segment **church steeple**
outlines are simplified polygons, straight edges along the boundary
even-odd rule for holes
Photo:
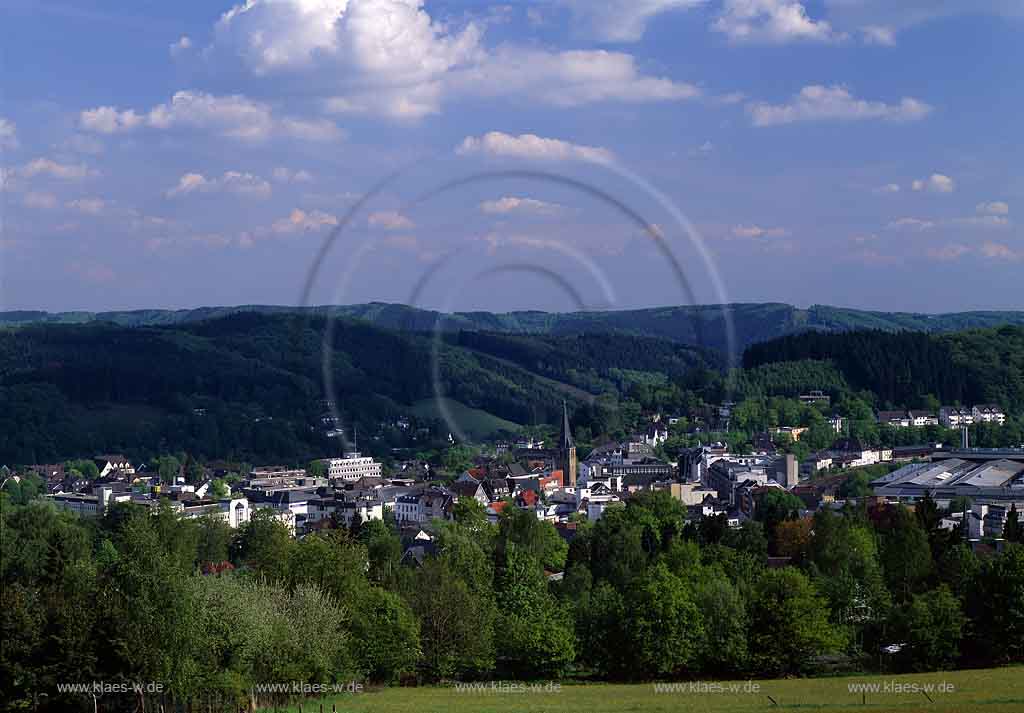
[[[561,427],[559,441],[559,449],[566,450],[570,448],[575,448],[575,444],[572,436],[572,432],[570,424],[566,401],[563,399],[563,418],[561,423]]]
[[[576,483],[577,471],[578,467],[575,444],[572,433],[566,402],[563,399],[563,417],[561,421],[558,449],[558,466],[562,471],[562,481],[563,487],[574,487]]]

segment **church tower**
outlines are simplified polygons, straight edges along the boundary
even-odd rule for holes
[[[561,425],[557,455],[557,466],[563,471],[562,487],[575,487],[576,483],[578,467],[575,444],[572,435],[566,402],[563,400],[563,416]]]

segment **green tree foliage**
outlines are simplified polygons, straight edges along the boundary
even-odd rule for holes
[[[805,673],[816,656],[839,650],[844,643],[841,633],[830,621],[830,613],[827,601],[805,575],[792,568],[766,571],[754,589],[751,605],[750,651],[751,659],[757,670],[777,675]]]
[[[896,616],[890,628],[905,645],[899,654],[899,664],[906,669],[917,671],[952,668],[959,656],[959,646],[965,627],[965,620],[960,601],[944,586],[912,597],[910,601],[896,611]]]

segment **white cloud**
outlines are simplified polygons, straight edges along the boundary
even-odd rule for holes
[[[895,34],[894,28],[878,25],[869,25],[861,28],[861,32],[865,43],[869,44],[885,46],[892,46],[896,45]]]
[[[108,204],[104,200],[97,198],[82,198],[70,201],[65,204],[67,208],[80,212],[84,214],[96,216],[102,214],[105,210]]]
[[[501,214],[522,213],[548,215],[555,213],[562,209],[560,205],[526,197],[505,196],[499,199],[483,201],[479,207],[482,212],[488,214]]]
[[[874,189],[875,193],[887,194],[891,194],[900,192],[901,188],[898,184],[894,183],[889,183],[878,187]]]
[[[57,207],[58,200],[53,194],[44,192],[27,192],[23,198],[23,204],[29,208],[47,210],[51,210]]]
[[[199,192],[204,193],[225,192],[247,197],[266,198],[271,195],[271,185],[265,180],[252,174],[235,171],[227,171],[219,178],[208,179],[200,173],[187,173],[180,177],[178,184],[166,193],[167,197],[174,197]]]
[[[1004,216],[1009,215],[1009,206],[1006,202],[998,201],[993,201],[991,202],[985,202],[981,203],[976,206],[976,212],[983,215]]]
[[[322,96],[325,109],[331,113],[380,115],[410,122],[439,112],[446,97],[459,94],[524,98],[560,107],[603,101],[637,102],[681,100],[696,96],[700,90],[692,84],[641,74],[632,55],[601,50],[555,52],[513,45],[485,48],[481,26],[471,21],[461,28],[432,19],[421,0],[250,0],[224,14],[216,26],[214,43],[208,51],[215,66],[241,61],[242,67],[265,81],[290,82],[302,90]],[[673,5],[694,4],[695,0],[619,0],[625,16],[649,15]]]
[[[936,193],[942,193],[946,194],[951,193],[955,190],[955,181],[947,175],[935,173],[925,179],[914,180],[911,185],[912,190],[917,191],[926,191]]]
[[[604,164],[612,163],[614,159],[612,152],[605,148],[573,144],[559,139],[545,138],[530,134],[524,134],[513,136],[502,132],[492,131],[480,137],[467,136],[457,148],[456,152],[461,155],[480,154],[503,157],[553,161],[576,160]]]
[[[756,225],[737,225],[732,228],[731,233],[733,237],[742,238],[769,238],[784,237],[790,234],[788,231],[782,228],[766,228]]]
[[[641,39],[650,20],[661,13],[673,10],[684,10],[703,4],[705,0],[561,0],[571,8],[575,18],[584,25],[587,31],[602,40],[613,42],[634,42]]]
[[[908,229],[920,231],[930,230],[936,227],[936,222],[910,217],[904,217],[890,222],[886,227],[890,229]]]
[[[1024,251],[1016,251],[1004,244],[987,241],[981,245],[980,251],[983,256],[990,259],[1009,261],[1013,261],[1024,260]]]
[[[318,210],[306,211],[295,208],[287,218],[276,221],[272,226],[271,231],[280,234],[290,234],[300,232],[316,231],[326,226],[337,226],[339,221],[336,216]]]
[[[395,211],[381,211],[370,214],[368,218],[368,226],[390,231],[406,230],[416,227],[410,218]]]
[[[839,120],[846,121],[880,119],[891,121],[912,121],[922,119],[933,110],[928,104],[913,98],[903,97],[898,104],[887,104],[883,102],[857,99],[846,88],[839,86],[810,85],[803,88],[789,104],[773,105],[765,103],[756,103],[748,106],[754,126],[763,127],[803,121]]]
[[[119,110],[114,107],[101,107],[81,112],[80,121],[82,127],[91,131],[108,134],[126,132],[145,126],[156,129],[187,128],[209,130],[227,137],[260,142],[274,135],[318,141],[328,141],[342,138],[343,132],[332,122],[321,119],[304,119],[292,117],[276,118],[270,106],[239,95],[220,96],[189,90],[175,92],[170,102],[157,105],[144,115],[138,114],[133,110]]]
[[[82,111],[80,115],[80,123],[83,129],[98,133],[111,134],[129,131],[143,125],[145,118],[132,110],[121,111],[112,106],[103,106],[92,109]]]
[[[13,149],[17,148],[19,144],[16,132],[16,125],[10,120],[0,116],[0,149]]]
[[[525,96],[553,106],[570,107],[599,102],[619,102],[634,103],[687,100],[700,96],[701,90],[695,85],[666,78],[645,76],[637,69],[634,56],[625,53],[602,50],[577,50],[554,52],[509,47],[500,49],[473,68],[458,73],[446,84],[451,91],[487,96]]]
[[[295,170],[285,167],[277,167],[272,171],[272,176],[275,181],[282,183],[307,183],[313,180],[313,175],[304,169]]]
[[[188,36],[182,35],[180,39],[170,45],[169,50],[171,55],[176,56],[185,51],[191,48],[193,44],[191,40]]]
[[[795,0],[725,0],[722,12],[712,26],[714,30],[725,34],[734,42],[755,42],[784,43],[796,40],[825,41],[843,40],[843,35],[836,33],[826,20],[815,20],[809,17],[803,3]]]
[[[978,216],[973,216],[962,218],[955,218],[950,221],[952,224],[986,228],[1004,228],[1010,226],[1011,222],[1008,217],[1001,215],[982,215]]]
[[[45,175],[64,180],[79,180],[91,176],[97,175],[96,171],[87,167],[84,163],[78,164],[65,164],[46,158],[39,157],[31,161],[21,168],[20,174],[29,178],[40,175]]]

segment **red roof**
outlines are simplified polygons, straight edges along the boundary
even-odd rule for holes
[[[532,490],[525,490],[519,494],[519,499],[522,504],[533,507],[536,504],[538,497],[536,492]]]
[[[508,504],[508,501],[502,500],[490,503],[489,508],[500,515]]]

